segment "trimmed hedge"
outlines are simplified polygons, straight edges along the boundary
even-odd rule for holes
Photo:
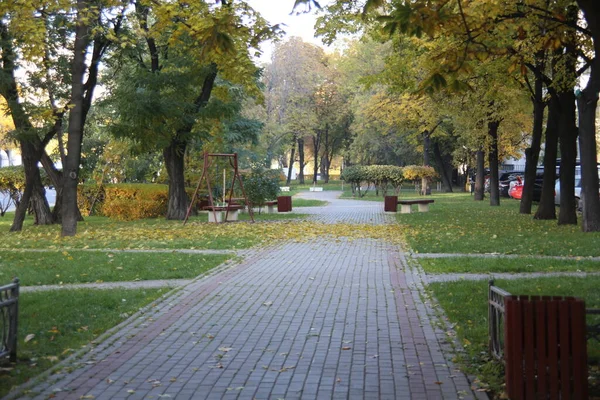
[[[126,184],[104,185],[86,184],[78,186],[78,206],[83,214],[93,214],[100,215],[119,220],[131,220],[162,217],[166,215],[168,202],[168,188],[166,185],[150,184]]]
[[[424,178],[430,180],[438,176],[433,167],[410,165],[412,166],[401,167],[389,165],[380,165],[362,166],[358,165],[345,168],[341,175],[342,179],[351,185],[353,194],[363,197],[372,185],[375,189],[377,194],[386,195],[392,188],[397,195],[399,193],[402,183],[406,180],[414,180]],[[368,184],[365,192],[361,193],[361,187],[364,183]]]
[[[100,208],[101,214],[110,218],[121,220],[132,220],[165,216],[167,211],[168,201],[168,189],[166,185],[146,184],[121,184],[119,185],[106,185],[104,188],[104,200]]]

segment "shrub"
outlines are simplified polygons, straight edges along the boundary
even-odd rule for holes
[[[341,175],[341,179],[350,184],[352,191],[353,195],[358,194],[360,198],[365,195],[361,195],[361,185],[363,181],[367,180],[367,176],[366,171],[364,166],[357,165],[355,166],[351,166],[344,169]]]
[[[280,171],[274,170],[253,169],[250,173],[244,176],[243,181],[244,188],[249,202],[252,207],[260,207],[264,206],[265,202],[271,199],[275,199],[279,191],[279,187]]]
[[[381,190],[381,194],[385,196],[391,186],[398,193],[401,185],[404,180],[403,168],[397,166],[387,165],[374,165],[370,166],[355,166],[347,167],[342,173],[340,178],[351,185],[353,194],[358,194],[361,198],[366,194],[371,184],[375,187],[378,194]],[[368,182],[367,190],[361,194],[361,186],[363,182]]]
[[[104,201],[101,207],[101,211],[102,215],[119,220],[130,220],[161,217],[166,214],[168,202],[168,191],[166,186],[161,185],[128,184],[126,185],[107,185],[104,190]]]
[[[394,188],[397,194],[404,179],[403,170],[401,167],[389,165],[373,165],[365,167],[367,180],[375,186],[377,195],[381,192],[381,196],[386,196],[389,189]]]
[[[404,177],[408,180],[416,180],[424,178],[430,180],[438,176],[436,172],[433,167],[428,166],[424,166],[410,165],[412,166],[407,166],[403,168],[404,172]]]
[[[101,207],[104,201],[105,197],[104,185],[90,184],[84,184],[82,185],[78,185],[78,194],[77,201],[80,212],[84,215],[100,214],[101,210]]]

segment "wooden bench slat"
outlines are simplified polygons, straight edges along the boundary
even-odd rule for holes
[[[423,204],[427,204],[434,203],[434,200],[432,199],[426,199],[422,200],[400,200],[399,199],[398,204],[404,205]]]
[[[236,205],[232,204],[233,205],[225,206],[206,206],[202,208],[203,210],[216,211],[237,211],[243,209],[244,207],[240,205]]]

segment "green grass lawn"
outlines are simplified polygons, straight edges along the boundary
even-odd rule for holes
[[[106,331],[124,320],[139,309],[157,299],[165,290],[63,290],[47,292],[29,293],[20,296],[18,360],[17,364],[4,364],[0,370],[0,397],[4,396],[11,389],[38,375],[90,342]],[[33,335],[32,339],[25,342],[27,335]]]
[[[295,207],[319,207],[327,205],[328,203],[327,201],[312,199],[306,199],[294,197],[292,199],[292,209]]]
[[[543,259],[527,257],[520,257],[516,259],[508,258],[487,258],[457,257],[452,258],[426,259],[428,258],[419,259],[419,262],[427,274],[464,273],[518,273],[541,272],[600,272],[600,262],[583,259],[563,260]]]
[[[519,214],[519,203],[511,199],[502,199],[499,207],[491,207],[488,200],[476,203],[469,194],[457,193],[455,194],[435,194],[430,197],[435,200],[428,213],[397,214],[397,220],[405,234],[408,246],[415,252],[426,253],[494,253],[530,255],[581,256],[599,256],[600,232],[592,233],[583,233],[579,225],[558,225],[556,220],[548,221],[533,220],[532,215]]]
[[[16,251],[0,251],[0,282],[8,282],[17,276],[24,286],[55,284],[65,284],[146,280],[165,279],[191,279],[219,265],[229,259],[232,255],[211,255],[172,253],[138,253],[83,251],[73,250],[69,251],[50,251],[38,252]]]
[[[60,225],[42,226],[34,226],[31,217],[27,218],[22,232],[8,233],[12,220],[12,215],[7,214],[4,218],[0,218],[0,232],[5,232],[0,243],[0,249],[12,250],[25,248],[54,250],[59,249],[206,249],[234,249],[247,248],[259,244],[264,238],[264,232],[273,229],[268,222],[304,219],[304,215],[295,213],[255,214],[255,224],[248,223],[249,214],[240,214],[240,222],[217,224],[207,223],[207,214],[191,217],[185,226],[179,221],[171,221],[161,218],[130,221],[119,221],[97,216],[86,217],[85,221],[78,223],[77,235],[73,237],[60,237]]]
[[[544,221],[534,220],[531,215],[519,215],[519,201],[502,198],[500,207],[490,207],[488,198],[482,202],[475,202],[469,193],[440,194],[434,193],[430,198],[435,200],[428,213],[396,214],[397,221],[404,235],[407,247],[418,253],[480,254],[487,253],[511,254],[524,256],[516,259],[502,258],[482,258],[462,257],[418,260],[427,273],[456,273],[591,272],[600,272],[600,262],[586,260],[585,256],[599,256],[600,233],[582,233],[580,226],[559,226],[556,220]],[[498,394],[502,391],[503,378],[501,365],[487,356],[487,280],[443,283],[432,283],[429,287],[439,301],[449,321],[453,325],[466,352],[464,356],[459,356],[461,364]],[[569,277],[556,277],[510,280],[497,280],[495,284],[515,294],[580,296],[585,299],[588,307],[600,308],[600,276],[583,278]],[[600,343],[589,342],[590,366],[600,364]],[[591,368],[593,392],[598,392],[598,369]],[[533,255],[574,257],[568,260],[537,259]],[[408,196],[402,193],[402,198],[419,198],[413,195]]]
[[[490,361],[487,355],[488,326],[487,319],[487,281],[457,281],[459,282],[433,283],[428,286],[443,308],[451,323],[456,323],[454,328],[457,333],[459,340],[467,352],[460,362],[472,372],[476,374],[496,392],[500,391],[500,385],[503,380],[503,376],[499,376],[501,369],[497,363]],[[545,278],[510,280],[496,280],[495,284],[513,294],[526,295],[536,295],[577,296],[585,299],[587,308],[600,308],[600,277],[577,278],[573,277],[551,277]],[[588,341],[588,349],[589,365],[600,365],[600,343],[593,341]],[[588,317],[588,323],[597,322],[600,317]],[[593,370],[592,374],[598,374],[598,370]],[[600,388],[594,388],[595,392]]]

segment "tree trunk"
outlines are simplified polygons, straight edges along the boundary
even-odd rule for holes
[[[329,157],[328,159],[329,151],[329,126],[327,123],[325,128],[324,149],[324,155],[321,162],[322,165],[321,168],[323,172],[323,177],[324,183],[328,183],[329,181]]]
[[[541,197],[539,205],[533,219],[547,220],[556,219],[555,194],[556,168],[556,160],[558,152],[558,123],[560,116],[560,110],[558,104],[558,100],[554,95],[550,99],[548,110],[548,115],[545,135],[546,139],[545,143],[544,162],[544,172]]]
[[[430,137],[430,132],[426,130],[423,133],[423,144],[424,148],[423,161],[423,166],[430,166],[429,154],[431,142]],[[430,195],[431,191],[427,177],[423,177],[421,180],[421,195]]]
[[[489,154],[490,174],[490,206],[500,206],[499,183],[499,177],[498,166],[499,162],[498,147],[498,129],[501,121],[488,121],[488,134],[490,137],[490,150]]]
[[[37,147],[33,141],[27,137],[18,139],[21,149],[22,161],[25,173],[25,193],[18,204],[10,231],[21,231],[28,207],[32,205],[35,215],[35,224],[52,224],[52,218],[48,204],[45,198],[45,192],[37,165],[39,160],[41,149]],[[15,75],[16,67],[14,61],[16,57],[12,47],[12,39],[5,25],[0,21],[0,49],[2,53],[2,79],[0,79],[0,94],[6,101],[16,129],[22,133],[30,133],[36,136],[36,132],[32,133],[33,127],[20,101]],[[11,166],[11,156],[10,151],[6,151]]]
[[[577,224],[577,216],[576,212],[578,204],[574,196],[575,184],[575,172],[577,152],[577,138],[578,134],[576,120],[576,100],[574,92],[577,76],[577,54],[576,35],[572,30],[566,34],[564,52],[562,56],[565,61],[562,67],[562,75],[564,82],[558,95],[560,108],[559,135],[559,143],[561,154],[560,187],[560,206],[558,224]],[[569,22],[577,24],[578,10],[576,6],[568,6],[566,15]]]
[[[322,133],[318,130],[317,129],[316,135],[313,136],[313,145],[314,159],[313,174],[313,178],[312,182],[316,184],[318,179],[319,157],[318,158],[320,148],[321,134]]]
[[[596,0],[577,0],[592,34],[595,57],[592,64],[590,78],[586,87],[578,99],[579,119],[580,129],[579,133],[580,137],[581,166],[582,178],[583,215],[582,228],[584,232],[600,231],[600,202],[598,198],[598,181],[597,152],[595,132],[595,116],[600,88],[600,3]]]
[[[45,194],[45,190],[43,186],[39,169],[37,166],[38,155],[34,145],[30,142],[21,139],[21,153],[25,176],[25,188],[23,196],[16,210],[14,219],[10,231],[21,231],[29,206],[31,206],[34,212],[34,223],[40,225],[47,225],[53,223],[52,216]]]
[[[23,224],[29,205],[33,188],[33,185],[25,185],[24,191],[20,201],[17,206],[13,223],[10,229],[11,233],[12,232],[22,231]]]
[[[484,182],[485,178],[484,161],[484,157],[485,159],[483,148],[477,151],[476,161],[477,165],[477,172],[475,181],[474,196],[474,201],[483,201],[484,197]]]
[[[442,179],[442,183],[444,187],[444,192],[449,193],[453,192],[452,185],[451,177],[449,176],[452,172],[447,166],[442,156],[439,144],[434,140],[433,147],[433,151],[434,157],[439,168],[440,175]]]
[[[86,13],[88,5],[86,0],[77,0],[77,23],[75,36],[74,53],[72,69],[72,78],[71,101],[74,106],[70,109],[69,118],[68,138],[66,163],[64,167],[62,221],[62,236],[75,236],[77,229],[77,223],[79,215],[77,204],[77,187],[79,180],[79,169],[81,158],[81,147],[83,135],[84,107],[84,94],[83,79],[87,68],[85,64],[89,19]]]
[[[541,74],[544,64],[540,59],[543,56],[537,55],[538,61],[536,67],[536,76],[534,85],[533,102],[533,122],[531,146],[525,150],[526,163],[525,170],[524,183],[522,197],[520,204],[520,214],[531,214],[533,197],[533,190],[537,173],[537,167],[539,159],[539,155],[543,131],[543,124],[545,104],[543,98],[543,82]]]
[[[291,150],[290,155],[288,170],[286,185],[289,186],[291,182],[292,171],[295,157],[296,140],[294,139],[292,142],[292,146]]]
[[[558,219],[558,224],[577,224],[577,218],[576,211],[578,204],[574,196],[575,190],[575,176],[577,149],[577,127],[575,123],[575,97],[573,93],[569,92],[564,92],[559,94],[561,111],[559,125],[559,143],[561,155],[560,176],[560,207]]]
[[[169,220],[184,220],[189,206],[189,198],[185,189],[184,166],[184,156],[187,145],[186,141],[173,138],[169,146],[163,149],[163,155],[169,179],[169,198],[166,218]]]
[[[299,137],[297,141],[298,143],[298,148],[299,164],[300,168],[299,173],[297,179],[300,184],[304,184],[305,182],[304,171],[305,159],[304,142],[304,138]]]
[[[581,165],[581,196],[583,203],[582,230],[585,232],[595,232],[600,231],[600,204],[597,159],[597,148],[595,130],[595,124],[596,112],[598,101],[598,92],[586,88],[577,99],[577,103],[579,112],[579,141]],[[587,87],[594,87],[593,79],[598,79],[593,72]]]
[[[322,178],[324,183],[328,183],[329,181],[329,160],[327,156],[328,155],[324,155],[321,160],[321,164]]]

